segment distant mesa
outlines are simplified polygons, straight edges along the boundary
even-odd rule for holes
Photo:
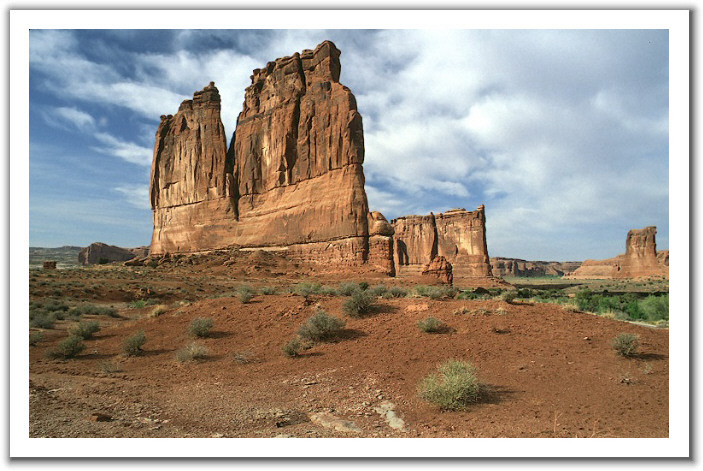
[[[391,275],[414,270],[418,273],[437,256],[443,256],[454,268],[455,273],[483,277],[491,274],[485,239],[485,218],[482,206],[475,212],[452,210],[418,222],[428,233],[408,221],[408,231],[398,234],[397,219],[389,223],[381,213],[369,211],[364,185],[364,141],[362,119],[351,91],[340,83],[340,52],[332,42],[324,41],[314,49],[277,59],[254,71],[244,94],[244,102],[228,149],[220,115],[221,95],[213,82],[181,104],[176,114],[162,116],[156,134],[149,190],[153,217],[151,253],[154,257],[229,248],[281,250],[289,259],[314,264],[325,270],[364,270]],[[403,244],[401,252],[394,250],[394,244]]]
[[[602,260],[586,260],[576,271],[564,277],[571,279],[615,279],[660,277],[669,278],[669,250],[656,252],[656,226],[649,226],[642,229],[633,229],[628,232],[626,242],[626,252],[613,258]]]
[[[146,257],[149,251],[148,247],[127,248],[123,248],[99,242],[95,242],[81,250],[78,255],[78,260],[79,264],[84,265],[101,264],[115,262],[122,262],[130,260],[136,257]]]
[[[492,272],[494,276],[501,277],[511,276],[516,277],[544,277],[548,276],[561,277],[574,271],[580,267],[582,262],[576,261],[559,262],[553,261],[529,261],[521,259],[500,257],[491,257],[490,260]]]

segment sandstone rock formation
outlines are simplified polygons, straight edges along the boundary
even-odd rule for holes
[[[633,229],[628,232],[626,243],[626,252],[610,259],[600,260],[587,260],[576,270],[565,278],[571,279],[597,279],[620,278],[669,277],[668,263],[668,251],[656,252],[656,226],[649,226],[642,229]]]
[[[486,243],[484,206],[480,205],[476,211],[469,212],[464,209],[455,209],[442,213],[425,216],[406,216],[393,219],[391,223],[395,231],[393,238],[395,247],[394,258],[397,274],[419,274],[427,264],[439,256],[443,256],[452,265],[454,276],[471,277],[492,277]]]
[[[339,49],[326,40],[315,48],[270,62],[262,69],[254,70],[230,146],[226,151],[224,128],[220,118],[220,96],[213,83],[182,103],[176,115],[163,117],[156,134],[150,188],[154,227],[151,248],[153,254],[194,252],[227,247],[279,248],[294,259],[343,267],[372,267],[393,275],[392,251],[392,239],[382,216],[369,214],[362,167],[364,156],[363,127],[354,96],[348,88],[339,83],[340,72]]]
[[[125,248],[109,245],[100,242],[96,242],[82,249],[78,255],[78,262],[83,265],[106,263],[118,261],[125,261],[130,260],[136,257],[141,257],[148,253],[148,247]]]
[[[424,267],[421,273],[424,276],[429,276],[433,278],[436,278],[443,283],[449,284],[453,284],[453,267],[444,256],[436,256]]]
[[[491,257],[490,261],[493,275],[501,277],[509,276],[526,277],[563,276],[572,272],[581,266],[581,262],[526,261],[528,260],[500,257]]]

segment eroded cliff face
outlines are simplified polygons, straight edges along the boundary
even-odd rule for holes
[[[454,276],[471,277],[492,277],[485,236],[485,212],[482,204],[476,211],[467,211],[463,209],[455,209],[435,215],[431,213],[429,216],[405,216],[391,220],[394,231],[394,259],[397,274],[416,274],[421,272],[431,261],[440,256],[445,258],[452,266]]]
[[[83,265],[98,264],[102,262],[105,263],[119,261],[127,261],[137,257],[147,256],[149,247],[125,248],[114,246],[99,242],[95,242],[87,247],[81,249],[78,255],[78,262]]]
[[[225,149],[224,127],[221,122],[219,94],[213,83],[182,104],[176,116],[163,117],[156,136],[150,193],[154,217],[152,254],[192,252],[231,246],[284,248],[293,259],[341,266],[375,266],[389,274],[394,273],[392,257],[382,255],[392,252],[392,238],[368,227],[379,219],[369,213],[362,166],[364,157],[363,126],[352,91],[339,83],[340,70],[339,51],[332,42],[326,41],[315,48],[270,62],[262,69],[254,70],[229,149]]]
[[[572,279],[594,279],[664,277],[668,278],[669,274],[668,265],[668,251],[656,252],[656,226],[649,226],[642,229],[633,229],[628,232],[626,243],[626,252],[610,259],[600,260],[587,260],[576,270],[566,277]]]

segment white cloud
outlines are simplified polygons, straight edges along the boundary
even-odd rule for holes
[[[71,107],[56,107],[43,114],[44,119],[51,125],[63,127],[67,126],[76,130],[86,132],[92,132],[96,126],[96,121],[91,115],[75,108]]]
[[[128,203],[140,209],[151,209],[149,201],[148,189],[148,185],[122,185],[124,186],[115,187],[114,190],[121,194]]]
[[[117,157],[131,163],[143,166],[150,166],[152,159],[152,149],[129,142],[123,141],[107,133],[102,132],[94,133],[94,137],[104,145],[92,147],[95,151]]]

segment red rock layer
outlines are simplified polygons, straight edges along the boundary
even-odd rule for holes
[[[566,277],[572,279],[592,279],[662,277],[668,278],[669,274],[668,265],[668,251],[656,252],[656,226],[649,226],[643,229],[634,229],[629,231],[626,240],[626,252],[610,259],[600,260],[587,260],[576,270]]]
[[[395,231],[394,240],[394,262],[398,273],[417,274],[437,256],[443,256],[452,264],[454,276],[471,277],[488,277],[492,276],[487,249],[485,234],[485,212],[482,204],[476,211],[469,212],[463,209],[456,209],[435,215],[431,213],[429,216],[407,216],[394,219],[391,223]]]
[[[421,273],[424,276],[429,276],[433,278],[436,278],[443,283],[449,284],[453,284],[453,267],[444,256],[435,256],[423,269]]]

